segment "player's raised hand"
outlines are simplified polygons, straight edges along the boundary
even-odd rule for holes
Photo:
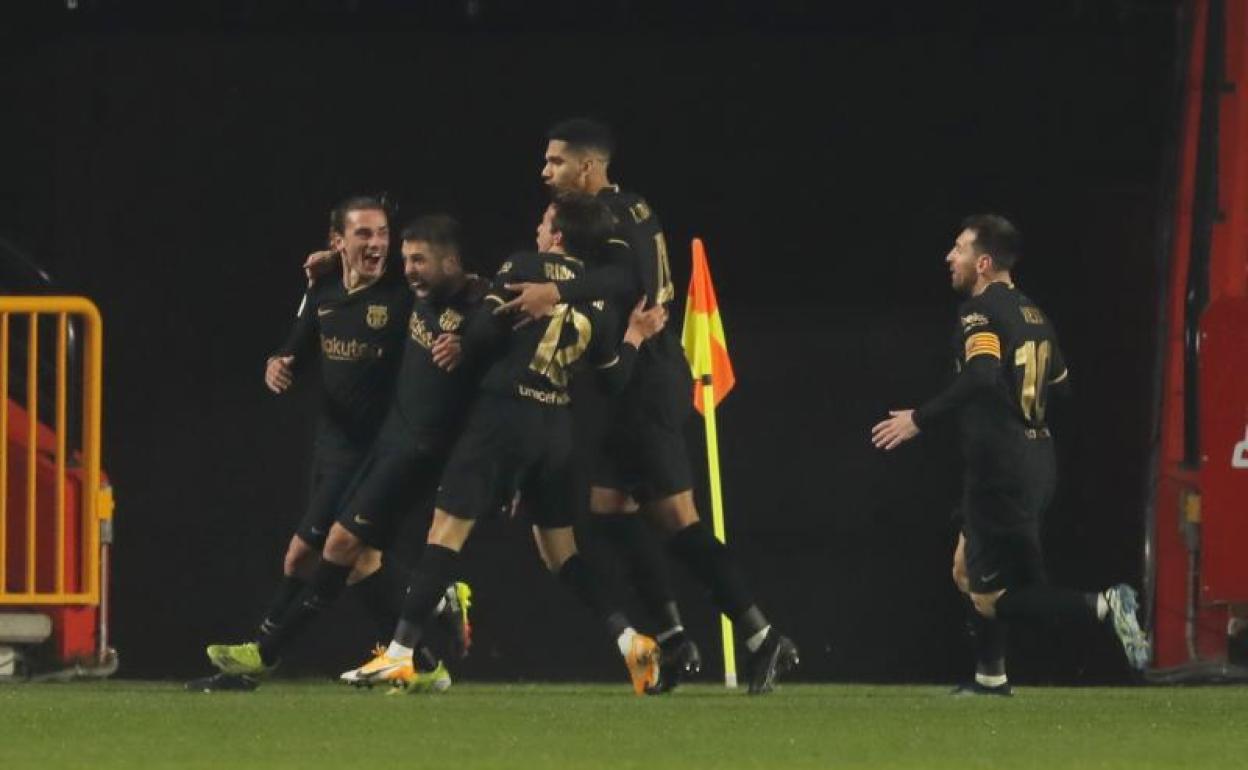
[[[494,310],[495,315],[514,312],[533,320],[552,315],[555,306],[561,299],[557,284],[551,283],[535,283],[524,282],[504,284],[507,290],[518,292],[517,296]]]
[[[889,410],[889,418],[878,423],[872,428],[872,442],[875,447],[886,451],[893,449],[917,435],[920,431],[913,419],[913,410]]]
[[[338,252],[334,250],[320,250],[308,255],[303,265],[303,269],[310,284],[318,278],[328,274],[337,264]]]
[[[665,325],[669,315],[663,305],[656,305],[649,309],[645,309],[646,297],[642,296],[637,303],[630,314],[628,327],[624,339],[636,346],[658,333]]]
[[[267,360],[264,379],[267,387],[275,394],[280,394],[287,390],[293,382],[293,364],[294,356],[273,356]]]
[[[447,371],[452,371],[458,366],[462,359],[462,348],[460,334],[443,333],[435,341],[431,349],[432,359],[435,365]]]

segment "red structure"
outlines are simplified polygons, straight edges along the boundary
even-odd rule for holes
[[[53,460],[56,444],[56,434],[45,425],[37,423],[37,440],[35,470],[35,559],[29,560],[26,518],[20,515],[8,517],[6,530],[0,537],[6,554],[0,560],[5,570],[3,584],[8,591],[26,587],[29,569],[33,569],[35,581],[33,588],[42,593],[56,592],[56,550],[62,542],[65,554],[79,554],[83,548],[83,475],[81,466],[64,470],[64,500],[66,520],[59,540],[55,528],[55,506],[58,470]],[[98,655],[98,634],[101,618],[99,605],[83,604],[4,607],[8,611],[38,612],[48,616],[52,622],[49,653],[60,663],[95,663]],[[8,401],[7,476],[10,480],[7,490],[7,510],[21,512],[27,503],[28,453],[29,438],[27,434],[28,414],[19,404]],[[62,584],[64,592],[79,593],[87,591],[83,560],[75,558],[62,558]]]
[[[1248,0],[1193,0],[1185,6],[1185,59],[1173,203],[1162,319],[1162,360],[1146,556],[1154,647],[1153,678],[1226,677],[1248,673],[1227,667],[1228,619],[1248,607]]]
[[[102,323],[97,307],[82,297],[0,295],[0,391],[6,398],[0,409],[0,676],[107,676],[116,670],[117,656],[108,645],[108,563],[113,507],[112,492],[101,469]]]

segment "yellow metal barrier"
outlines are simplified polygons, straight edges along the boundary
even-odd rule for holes
[[[112,516],[111,490],[101,490],[102,319],[94,304],[82,297],[8,297],[0,297],[0,394],[5,400],[0,406],[0,605],[26,605],[101,604],[101,521]],[[53,585],[38,586],[40,560],[37,515],[40,504],[37,481],[40,459],[48,463],[47,450],[39,451],[39,332],[41,316],[56,317],[55,396],[52,431],[55,437],[51,460],[54,471],[53,517]],[[81,514],[77,553],[66,554],[67,415],[68,407],[68,340],[70,315],[82,318],[85,341],[82,350],[82,424],[81,447]],[[10,317],[23,315],[27,320],[26,387],[25,501],[21,511],[10,511],[10,432],[8,403],[10,380]],[[9,514],[25,515],[24,574],[20,585],[10,585],[8,559],[14,544],[8,542]],[[73,559],[77,567],[77,591],[66,586],[66,559]]]

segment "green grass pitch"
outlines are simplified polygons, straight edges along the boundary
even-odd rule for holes
[[[108,682],[0,685],[0,768],[298,768],[717,768],[1073,768],[1248,768],[1248,688],[1019,688],[1014,699],[948,697],[947,688],[931,686],[787,685],[760,699],[710,685],[688,686],[668,698],[635,698],[626,685],[506,685],[458,684],[446,695],[393,696],[321,682],[277,681],[251,693],[186,693],[180,683]]]

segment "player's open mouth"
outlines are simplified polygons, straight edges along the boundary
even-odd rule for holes
[[[363,259],[364,265],[370,269],[374,269],[380,266],[382,259],[381,254],[366,254]]]

